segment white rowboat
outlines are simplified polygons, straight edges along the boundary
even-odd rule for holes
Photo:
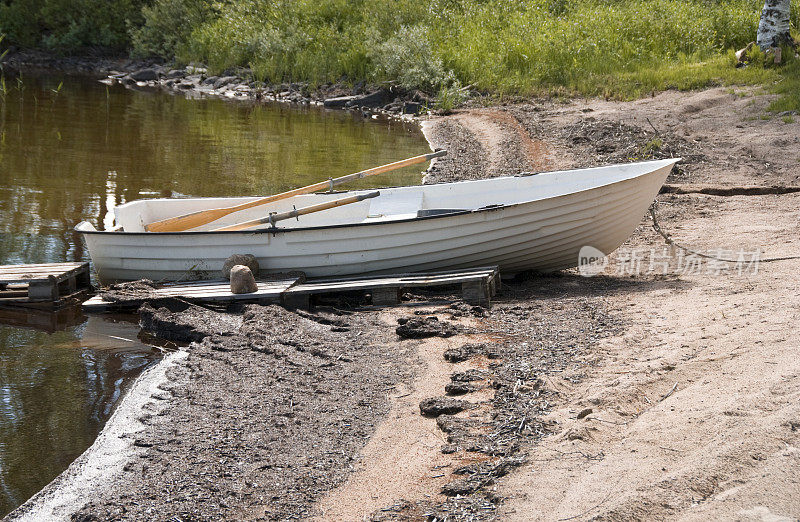
[[[202,227],[184,232],[145,232],[144,224],[196,211],[240,204],[257,198],[204,198],[136,200],[114,208],[115,228],[100,232],[86,221],[75,227],[84,237],[98,276],[103,283],[149,278],[155,280],[204,279],[217,278],[225,259],[234,253],[255,254],[262,270],[272,272],[303,271],[310,277],[427,271],[498,265],[504,274],[528,270],[551,271],[578,266],[578,253],[583,246],[591,246],[608,255],[633,233],[678,158],[594,168],[450,183],[381,189],[378,197],[281,222],[279,227],[240,231],[214,231],[210,230],[262,217],[268,212],[284,212],[352,195],[363,194],[369,190],[329,194],[305,194],[232,214]]]

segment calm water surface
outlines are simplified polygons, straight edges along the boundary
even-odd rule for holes
[[[156,197],[261,195],[273,193],[427,152],[428,146],[415,126],[396,122],[370,121],[349,113],[208,99],[192,100],[158,91],[135,91],[106,86],[88,79],[53,76],[23,76],[21,82],[6,73],[7,94],[0,94],[0,264],[54,262],[88,260],[88,255],[72,227],[83,219],[100,228],[111,222],[110,208],[133,199]],[[128,383],[158,358],[158,351],[137,339],[139,327],[120,318],[86,317],[74,310],[52,315],[0,311],[0,516],[19,505],[51,480],[92,443]],[[419,183],[419,166],[362,181],[352,187]]]

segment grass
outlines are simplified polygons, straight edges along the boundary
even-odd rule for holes
[[[795,58],[780,70],[779,77],[775,83],[769,88],[774,92],[781,95],[778,99],[772,102],[768,108],[771,112],[794,111],[800,111],[800,59]]]
[[[257,79],[268,82],[307,81],[314,85],[328,82],[391,81],[410,89],[419,88],[437,96],[439,109],[446,112],[459,103],[455,86],[468,85],[492,95],[586,95],[628,100],[671,88],[684,90],[723,85],[772,85],[785,92],[785,107],[797,105],[791,73],[763,66],[736,68],[733,52],[755,39],[762,4],[761,0],[500,0],[404,0],[232,0],[197,17],[199,0],[156,0],[145,12],[145,24],[133,34],[136,51],[147,55],[148,50],[170,48],[182,62],[198,61],[208,64],[212,73],[235,67],[250,67]],[[800,9],[795,2],[792,18],[796,27],[800,21]]]
[[[500,98],[506,95],[586,95],[627,100],[667,89],[696,89],[710,86],[765,85],[784,95],[772,108],[785,111],[800,106],[797,63],[780,68],[757,65],[736,69],[733,52],[755,39],[763,0],[403,0],[230,0],[215,2],[208,0],[80,0],[96,25],[115,3],[125,13],[132,52],[139,56],[156,55],[183,63],[202,62],[215,74],[235,67],[249,67],[256,79],[272,83],[305,81],[315,85],[331,82],[391,82],[410,89],[420,89],[437,96],[439,110],[446,111],[459,104],[459,86],[465,85]],[[0,13],[15,14],[18,33],[23,34],[25,12],[53,17],[56,10],[22,10],[23,0],[0,0]],[[74,27],[62,35],[56,27],[48,33],[48,42],[70,42],[82,34]],[[33,0],[38,6],[68,5],[67,0]],[[793,1],[792,24],[800,26],[800,3]],[[0,33],[8,31],[0,15]]]

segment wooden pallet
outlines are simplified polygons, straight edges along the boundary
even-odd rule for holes
[[[291,276],[268,281],[258,282],[258,291],[246,294],[234,294],[230,292],[230,283],[225,280],[217,280],[186,282],[166,284],[153,290],[153,296],[112,302],[104,300],[98,295],[84,302],[82,306],[85,312],[102,312],[138,308],[143,302],[166,298],[178,298],[193,302],[201,302],[222,304],[238,301],[251,301],[265,304],[280,302],[282,293],[299,281],[300,277]]]
[[[460,285],[464,300],[469,303],[485,306],[489,306],[499,284],[499,272],[497,267],[482,268],[424,273],[399,274],[390,276],[358,277],[310,280],[301,284],[299,277],[289,276],[266,282],[258,282],[258,292],[246,294],[231,294],[228,281],[221,280],[167,284],[153,290],[154,295],[112,302],[103,300],[100,296],[96,296],[83,303],[83,310],[87,312],[103,312],[136,308],[146,301],[170,297],[183,299],[191,302],[226,303],[237,301],[249,301],[263,303],[280,303],[291,308],[309,308],[311,296],[356,291],[368,291],[372,296],[372,304],[381,306],[398,304],[404,289],[438,286]]]
[[[492,298],[496,293],[499,280],[499,271],[497,266],[481,268],[434,272],[401,274],[388,276],[358,277],[313,280],[289,288],[283,295],[284,304],[294,307],[308,307],[311,295],[358,291],[368,291],[372,294],[372,305],[395,305],[399,303],[402,291],[406,289],[437,286],[460,285],[463,299],[470,304],[489,306]]]
[[[89,262],[76,262],[74,263],[60,263],[13,265],[0,265],[0,305],[43,307],[59,307],[90,288]]]

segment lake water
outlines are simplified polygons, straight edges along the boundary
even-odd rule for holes
[[[191,99],[158,91],[138,91],[106,86],[87,78],[24,75],[20,80],[6,72],[4,94],[0,90],[0,264],[56,262],[88,260],[88,255],[72,226],[85,219],[100,228],[111,222],[110,208],[129,200],[154,197],[265,195],[428,152],[428,145],[415,125],[393,121],[366,120],[355,114],[311,107],[303,109],[275,104],[257,104],[210,99]],[[41,489],[91,444],[129,382],[160,357],[158,351],[140,339],[134,317],[84,317],[79,310],[65,310],[56,315],[0,310],[0,517]],[[357,182],[351,187],[360,187],[419,183],[419,166]]]

